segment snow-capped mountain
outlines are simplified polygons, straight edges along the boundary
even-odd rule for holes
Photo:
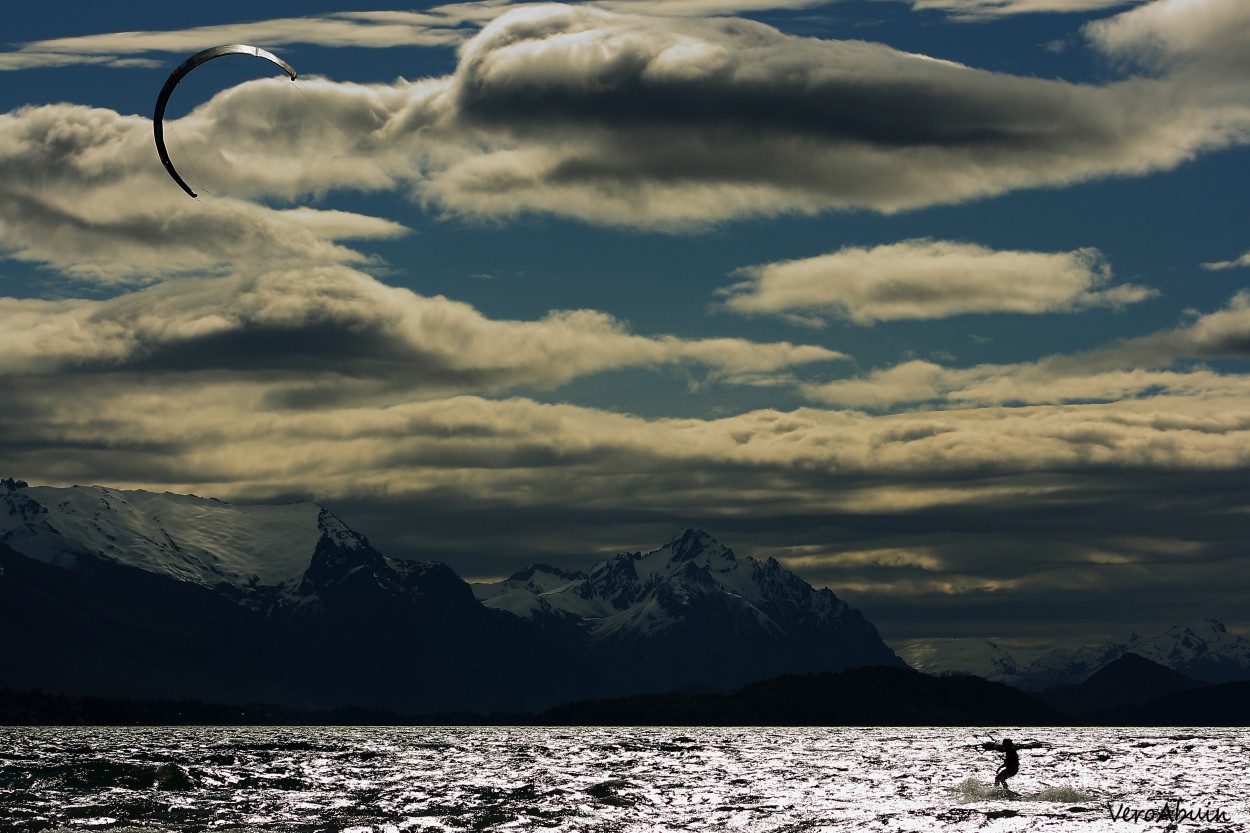
[[[1214,683],[1250,679],[1250,640],[1232,633],[1218,620],[1206,618],[1188,625],[1176,625],[1157,635],[1146,637],[1133,633],[1125,638],[1073,649],[1053,649],[1031,659],[1020,657],[991,640],[973,639],[930,640],[901,648],[898,654],[913,667],[932,674],[971,674],[1032,691],[1079,683],[1126,654],[1135,654],[1200,681]]]
[[[1017,686],[1022,671],[1016,659],[1010,651],[993,640],[977,638],[946,638],[913,643],[898,649],[897,654],[911,667],[923,672],[939,676],[956,674],[977,676],[992,681]]]
[[[1056,648],[1046,652],[1023,666],[1021,675],[1014,684],[1029,691],[1040,691],[1059,686],[1075,685],[1083,682],[1100,670],[1129,652],[1129,640],[1113,640],[1102,644],[1078,647],[1074,649]]]
[[[1027,668],[1028,686],[1035,689],[1079,682],[1110,662],[1128,653],[1133,653],[1200,681],[1216,683],[1250,679],[1250,640],[1229,632],[1223,623],[1213,618],[1205,618],[1187,625],[1176,625],[1161,633],[1148,637],[1133,633],[1124,639],[1072,651],[1056,650],[1040,657]]]
[[[620,554],[598,564],[583,574],[535,564],[499,583],[473,585],[475,595],[487,606],[565,633],[576,627],[602,674],[615,689],[664,690],[682,686],[725,688],[783,673],[840,670],[853,666],[902,664],[865,619],[827,589],[817,590],[771,559],[740,558],[705,533],[687,528],[658,550]]]
[[[540,629],[477,603],[468,585],[443,564],[388,559],[324,507],[309,503],[238,506],[200,497],[86,486],[56,489],[5,479],[0,482],[0,628],[25,638],[0,641],[0,685],[42,687],[69,693],[258,700],[317,706],[358,705],[413,711],[537,708],[580,694],[577,659],[557,665],[549,674],[535,676],[526,657],[528,651],[553,652]]]
[[[369,549],[368,542],[328,511],[311,502],[282,505],[235,505],[191,495],[120,490],[101,486],[54,487],[17,485],[21,482],[9,480],[0,485],[0,541],[31,558],[56,566],[72,566],[82,557],[104,559],[152,573],[210,588],[224,585],[239,591],[261,588],[291,588],[299,584],[317,549],[360,553]]]
[[[823,671],[863,665],[900,664],[869,623],[827,589],[817,591],[773,561],[739,558],[705,534],[688,529],[655,552],[618,555],[581,574],[536,565],[497,585],[470,587],[444,564],[389,559],[325,508],[312,503],[234,505],[210,498],[89,486],[58,488],[0,479],[0,629],[24,638],[0,642],[0,685],[94,694],[268,701],[308,706],[360,705],[412,712],[467,710],[533,710],[571,699],[686,687],[727,688],[788,672]]]
[[[1141,637],[1136,634],[1131,635],[1126,649],[1196,679],[1208,682],[1222,682],[1250,679],[1250,639],[1230,633],[1222,622],[1210,617],[1186,626],[1175,626],[1163,633],[1153,637]]]

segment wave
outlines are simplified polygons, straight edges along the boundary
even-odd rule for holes
[[[974,778],[968,778],[953,789],[960,798],[961,803],[976,801],[997,800],[1031,801],[1061,803],[1078,803],[1090,801],[1096,798],[1093,794],[1070,785],[1046,785],[1042,790],[1035,792],[1005,792],[998,786],[986,783]]]
[[[77,762],[29,767],[0,767],[0,787],[24,789],[52,787],[80,791],[115,788],[142,790],[188,791],[196,788],[196,781],[188,770],[174,763],[145,764],[96,758]]]

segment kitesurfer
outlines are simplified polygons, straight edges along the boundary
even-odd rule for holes
[[[1005,792],[1010,792],[1006,780],[1018,773],[1019,765],[1019,758],[1017,748],[1010,738],[1005,738],[1000,745],[987,745],[991,750],[1003,752],[1005,756],[1003,762],[996,771],[995,786],[1001,786]]]

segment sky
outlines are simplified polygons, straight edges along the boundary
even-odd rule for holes
[[[535,561],[582,568],[617,552],[656,549],[685,526],[703,529],[740,554],[777,560],[860,609],[893,646],[933,637],[995,637],[1010,645],[1090,642],[1214,616],[1250,634],[1250,477],[1250,235],[1244,204],[1250,173],[1250,5],[1241,0],[609,0],[593,3],[476,2],[354,10],[335,2],[85,4],[49,0],[7,13],[0,71],[0,474],[46,485],[97,484],[256,502],[316,500],[392,557],[442,560],[468,580],[498,579]],[[199,50],[227,42],[263,46],[297,69],[295,82],[260,57],[223,57],[196,68],[173,90],[164,124],[171,161],[200,197],[185,195],[158,161],[150,118],[172,69]]]

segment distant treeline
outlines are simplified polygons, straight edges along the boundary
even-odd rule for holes
[[[317,710],[270,704],[226,704],[213,702],[80,696],[0,689],[0,725],[621,725],[727,726],[746,725],[1059,725],[1068,721],[1064,714],[1014,688],[973,677],[940,678],[901,668],[856,668],[839,674],[790,675],[751,685],[733,693],[685,693],[647,694],[615,699],[581,701],[562,705],[537,714],[450,713],[414,716],[379,710],[348,708]]]
[[[639,695],[620,699],[571,703],[551,709],[540,716],[543,724],[565,725],[846,726],[938,726],[1063,725],[1070,721],[1065,714],[1014,688],[975,677],[936,677],[908,669],[889,667],[855,668],[836,674],[787,675],[747,686],[731,694],[667,694]]]
[[[937,677],[906,669],[875,667],[854,669],[836,674],[787,675],[724,694],[646,694],[616,699],[578,701],[535,714],[446,713],[430,715],[405,715],[380,710],[349,708],[318,710],[267,704],[236,704],[80,696],[0,689],[0,725],[233,725],[389,725],[824,726],[1183,725],[1234,726],[1250,724],[1250,682],[1227,683],[1174,693],[1139,705],[1127,705],[1076,717],[1022,691],[975,677]]]
[[[0,690],[0,725],[94,725],[109,726],[198,725],[242,726],[253,725],[281,726],[318,725],[341,726],[384,725],[461,725],[515,723],[519,719],[514,716],[496,718],[481,714],[406,716],[383,710],[356,708],[339,708],[326,710],[306,709],[270,704],[229,704],[198,701],[100,697],[52,694],[37,690],[20,691],[4,688]]]

